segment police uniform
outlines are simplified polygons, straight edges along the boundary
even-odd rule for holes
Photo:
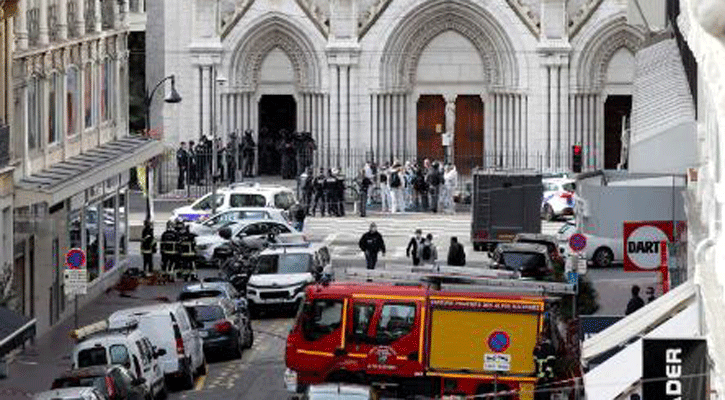
[[[324,184],[325,180],[325,176],[321,173],[313,180],[314,198],[314,202],[312,208],[312,214],[314,217],[317,207],[317,205],[320,204],[321,214],[324,218],[325,213]]]
[[[335,177],[336,179],[335,186],[336,208],[339,216],[343,217],[345,216],[344,203],[344,199],[345,185],[344,178],[340,173]]]
[[[336,195],[337,179],[331,172],[325,179],[323,185],[324,202],[328,209],[328,213],[331,215],[340,216],[337,207],[337,197]]]
[[[178,259],[178,254],[177,243],[179,238],[177,232],[171,223],[168,223],[166,229],[161,236],[160,250],[162,261],[162,270],[166,272],[173,272],[177,265]]]
[[[156,251],[156,242],[153,233],[153,226],[148,225],[143,228],[142,234],[141,251],[143,259],[143,270],[146,272],[153,272],[153,255]]]

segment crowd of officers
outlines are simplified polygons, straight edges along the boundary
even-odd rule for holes
[[[318,174],[314,175],[313,170],[308,167],[304,173],[300,176],[300,180],[302,195],[302,205],[306,211],[306,215],[315,216],[319,207],[321,217],[326,215],[341,217],[345,216],[344,197],[346,187],[345,182],[345,177],[338,168],[328,169],[320,168]]]
[[[189,226],[180,221],[168,221],[166,229],[160,237],[161,273],[172,280],[177,277],[186,281],[197,279],[196,270],[196,262],[197,256],[195,242],[196,235],[190,232]],[[150,274],[154,272],[153,255],[158,251],[151,221],[145,220],[142,232],[141,251],[143,259],[143,273]]]

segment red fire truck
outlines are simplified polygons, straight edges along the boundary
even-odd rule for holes
[[[447,395],[472,395],[496,392],[511,392],[509,399],[532,399],[537,378],[533,354],[539,336],[545,329],[545,297],[513,295],[450,290],[423,285],[399,285],[387,283],[350,282],[336,283],[317,284],[307,288],[306,297],[294,326],[287,339],[285,380],[289,389],[301,392],[307,385],[335,381],[395,384],[402,393],[436,396]]]

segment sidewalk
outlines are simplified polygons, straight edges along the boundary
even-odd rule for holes
[[[71,367],[71,353],[75,344],[68,334],[74,329],[74,318],[71,316],[64,322],[56,326],[43,336],[36,338],[35,344],[16,354],[9,364],[8,378],[0,381],[0,399],[28,399],[28,394],[50,389],[53,379]],[[183,281],[163,286],[140,286],[134,291],[123,297],[113,289],[101,295],[86,306],[78,310],[78,326],[83,326],[104,319],[117,310],[158,302],[155,298],[159,296],[164,296],[173,300],[184,285]],[[140,256],[132,256],[130,265],[140,267],[142,262]],[[161,260],[155,260],[155,266],[157,269]],[[67,307],[73,307],[73,303],[69,302]]]

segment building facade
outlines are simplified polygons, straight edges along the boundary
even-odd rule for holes
[[[634,54],[645,39],[643,29],[627,24],[627,3],[619,0],[508,0],[504,1],[458,0],[222,0],[217,2],[166,0],[148,3],[148,83],[173,73],[186,99],[181,107],[152,108],[152,125],[163,126],[167,143],[199,139],[200,135],[225,137],[232,131],[253,130],[259,146],[259,173],[275,173],[280,167],[262,163],[277,158],[278,130],[309,131],[317,142],[316,165],[352,168],[363,159],[373,159],[380,163],[397,159],[444,158],[443,133],[452,133],[449,154],[463,172],[474,166],[526,167],[553,170],[569,170],[572,144],[583,145],[585,168],[615,168],[620,161],[622,122],[631,109]]]
[[[128,135],[128,2],[112,0],[20,0],[14,23],[15,45],[12,68],[14,115],[12,129],[14,153],[20,161],[15,169],[14,222],[14,262],[16,289],[21,295],[20,310],[25,314],[36,318],[39,335],[71,313],[73,297],[65,295],[63,274],[69,249],[80,248],[85,252],[88,275],[88,295],[80,297],[81,303],[110,286],[125,262],[128,250],[127,188],[130,169],[161,153],[162,145],[159,141]]]

